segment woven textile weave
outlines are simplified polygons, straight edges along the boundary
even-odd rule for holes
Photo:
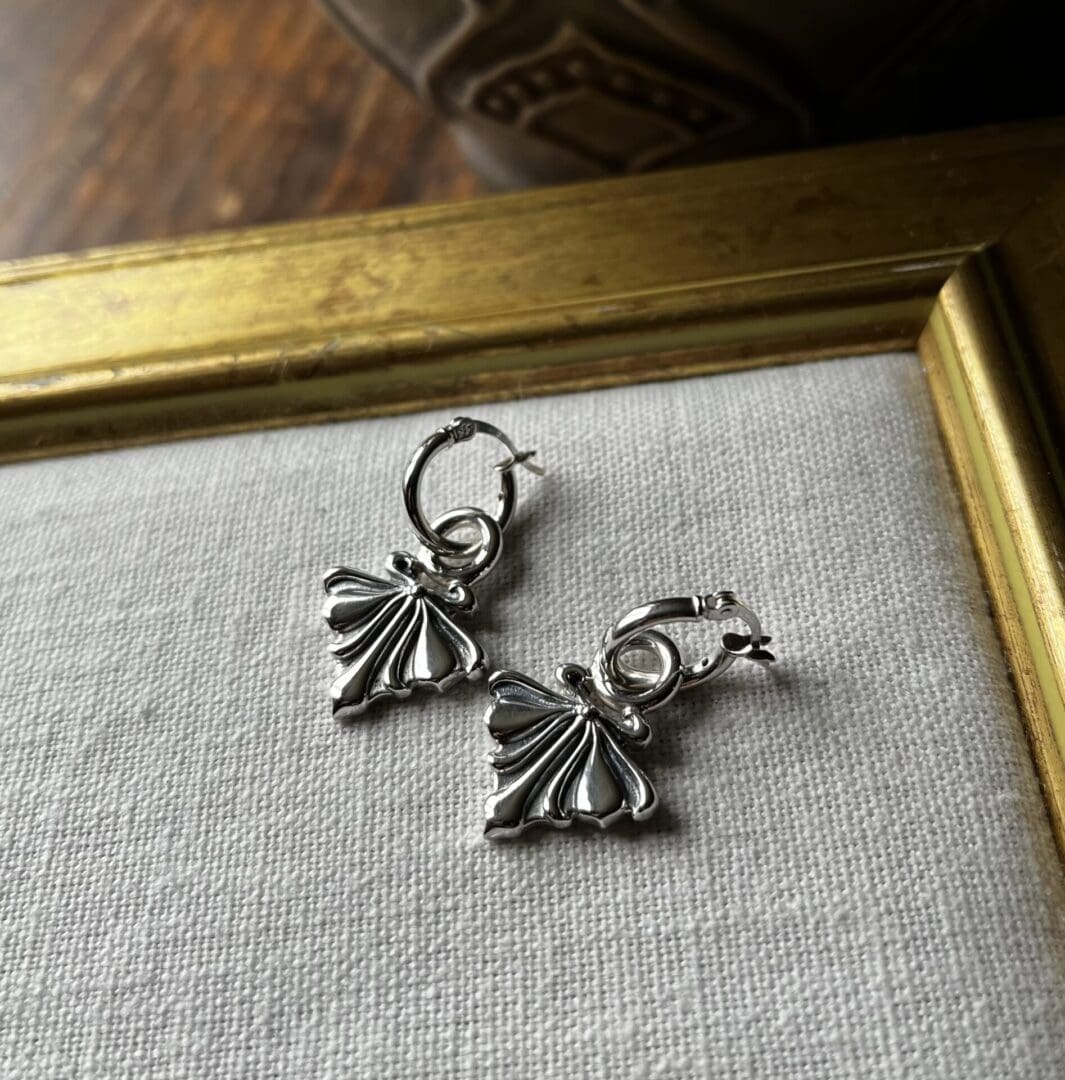
[[[607,623],[631,605],[654,598],[731,587],[761,614],[780,660],[772,673],[742,664],[712,688],[685,693],[651,717],[658,737],[637,759],[657,787],[663,808],[649,825],[603,833],[580,828],[491,845],[481,838],[482,802],[489,788],[484,682],[373,708],[351,729],[330,721],[320,575],[337,562],[376,572],[392,548],[414,549],[400,500],[401,473],[415,445],[456,411],[216,438],[0,468],[0,1075],[14,1077],[449,1077],[1043,1077],[1065,1074],[1065,887],[1019,719],[916,359],[901,355],[819,363],[468,409],[539,452],[546,479],[519,474],[520,513],[471,625],[494,662],[546,681],[558,661],[588,662]],[[428,475],[432,508],[491,503],[497,447],[476,442],[445,454]],[[711,640],[706,626],[681,635],[689,654]]]

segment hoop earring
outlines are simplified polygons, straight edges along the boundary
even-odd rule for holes
[[[496,790],[487,798],[485,834],[491,838],[513,837],[536,825],[567,828],[578,820],[605,828],[626,817],[638,822],[650,818],[657,806],[657,795],[650,781],[629,757],[629,751],[646,748],[653,733],[644,715],[666,704],[679,691],[718,679],[740,658],[766,666],[774,660],[756,614],[727,590],[708,595],[665,599],[631,609],[608,629],[589,669],[573,663],[559,666],[554,673],[562,691],[552,690],[515,671],[498,671],[488,680],[492,700],[485,717],[491,735],[500,745],[488,755],[496,774]],[[676,642],[654,627],[671,622],[735,620],[745,623],[747,634],[725,633],[715,652],[693,664],[683,665]],[[636,654],[653,663],[635,664]]]
[[[394,550],[386,560],[387,579],[342,567],[331,570],[325,576],[326,603],[322,614],[335,636],[328,647],[339,669],[330,689],[334,715],[343,722],[359,715],[381,698],[406,698],[419,686],[443,691],[463,679],[479,679],[486,665],[482,647],[454,621],[454,617],[474,612],[477,603],[471,587],[489,573],[501,555],[503,534],[513,516],[516,503],[515,467],[519,465],[540,476],[544,471],[529,461],[535,451],[518,451],[510,439],[492,424],[461,417],[430,435],[417,449],[409,462],[403,481],[404,504],[414,532],[422,544],[417,556]],[[424,471],[438,453],[480,434],[490,436],[504,445],[509,456],[494,467],[502,478],[496,515],[469,506],[452,509],[430,523],[422,508],[420,490]],[[453,538],[460,530],[475,531],[475,537],[463,540]]]

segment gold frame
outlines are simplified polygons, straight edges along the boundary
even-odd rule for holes
[[[916,348],[922,358],[989,592],[1060,851],[1065,856],[1065,519],[1057,433],[1065,431],[1065,173],[1065,124],[1039,123],[786,156],[441,206],[417,208],[0,265],[0,460],[8,461],[214,432],[393,412],[901,348]]]

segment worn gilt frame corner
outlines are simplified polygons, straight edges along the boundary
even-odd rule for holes
[[[1065,426],[1065,125],[1043,123],[831,150],[496,198],[0,265],[0,460],[10,461],[220,431],[386,413],[835,356],[915,347],[921,355],[985,576],[1060,849],[1065,853],[1065,522],[1058,434]]]

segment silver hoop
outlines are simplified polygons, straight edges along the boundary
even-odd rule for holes
[[[727,671],[738,658],[750,654],[752,659],[761,660],[763,655],[762,645],[770,640],[763,635],[760,622],[754,612],[731,593],[723,591],[705,596],[679,597],[659,600],[634,608],[623,616],[608,630],[596,655],[593,671],[604,671],[608,677],[618,672],[617,659],[626,647],[652,635],[666,637],[652,628],[668,623],[705,621],[718,622],[737,619],[743,622],[749,630],[749,636],[726,634],[715,652],[689,665],[681,665],[676,689],[687,689],[712,680]]]
[[[435,432],[418,447],[407,466],[403,483],[403,495],[405,508],[415,533],[427,549],[439,556],[467,558],[478,554],[478,548],[468,544],[464,545],[448,539],[426,516],[421,503],[420,488],[424,472],[435,456],[443,450],[481,434],[494,438],[506,448],[509,456],[493,468],[500,474],[499,508],[494,515],[472,507],[473,514],[492,518],[501,535],[511,521],[516,506],[516,482],[512,470],[519,464],[541,476],[543,471],[528,460],[536,451],[519,451],[505,434],[489,423],[460,416],[449,424]],[[462,512],[468,514],[471,508],[464,508]]]

